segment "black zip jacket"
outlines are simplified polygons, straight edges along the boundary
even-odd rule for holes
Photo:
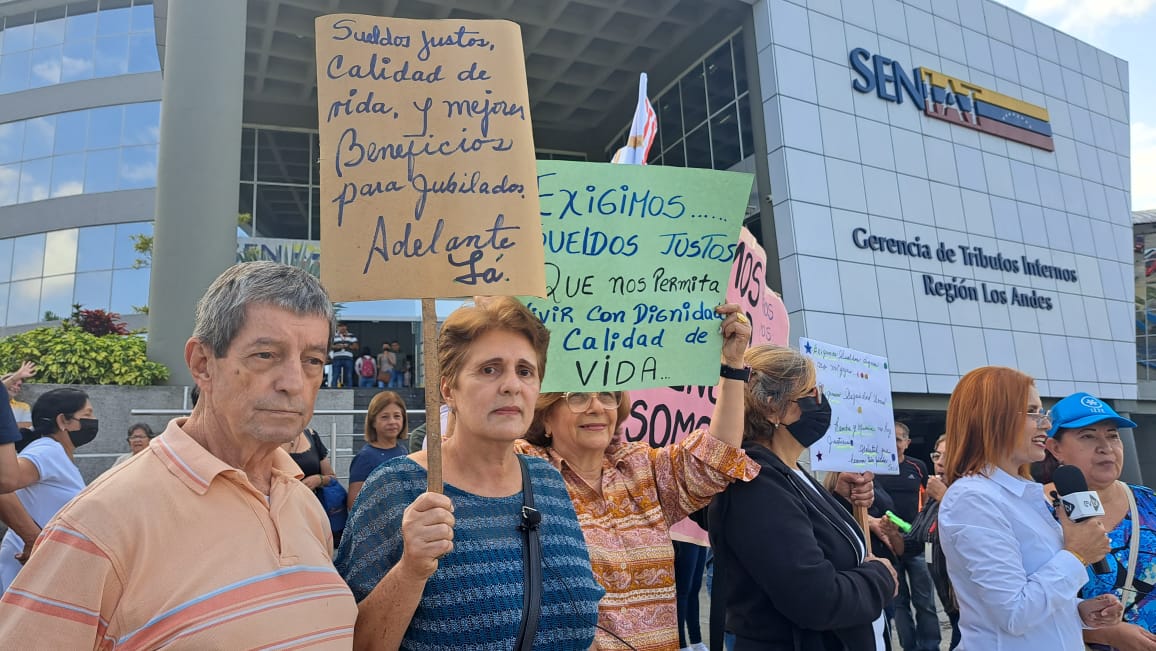
[[[880,562],[859,563],[859,550],[863,538],[849,510],[808,475],[807,479],[817,492],[810,488],[770,450],[760,445],[746,445],[747,454],[763,467],[752,482],[735,482],[713,500],[706,512],[710,536],[716,559],[716,583],[721,581],[726,603],[726,629],[736,634],[736,651],[875,651],[873,622],[882,615],[885,602],[892,597],[894,586],[889,570]]]

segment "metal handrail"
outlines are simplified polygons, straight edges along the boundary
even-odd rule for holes
[[[347,437],[351,439],[356,435],[352,432],[338,434],[336,421],[331,427],[329,448],[334,458],[354,458],[353,450],[351,441],[350,447],[338,447],[338,436]],[[129,410],[132,416],[185,416],[190,414],[191,409],[172,409],[139,408]],[[364,415],[369,411],[365,409],[326,409],[324,410],[314,410],[313,416],[353,416]],[[121,453],[78,453],[73,454],[77,458],[90,458],[94,459],[119,457]],[[422,415],[426,413],[424,409],[406,409],[407,415]],[[338,477],[348,483],[348,472]]]

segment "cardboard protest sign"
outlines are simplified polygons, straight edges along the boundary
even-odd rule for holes
[[[673,444],[683,439],[696,429],[709,424],[716,400],[715,395],[718,380],[716,359],[712,368],[714,375],[709,386],[676,386],[645,389],[630,392],[631,407],[629,419],[623,424],[624,438],[629,441],[643,441],[655,447]],[[765,252],[745,226],[741,232],[726,294],[726,302],[739,304],[750,320],[752,328],[751,346],[770,343],[786,346],[789,340],[789,322],[786,309],[780,297],[765,285],[767,256]]]
[[[321,258],[321,278],[335,301],[484,295],[543,295],[545,286],[537,196],[535,159],[520,28],[509,21],[432,20],[424,21],[338,13],[316,19],[322,239],[327,254]]]
[[[845,471],[858,472],[871,471],[877,474],[898,474],[898,466],[888,365],[886,358],[805,338],[800,338],[800,351],[814,361],[817,374],[817,382],[823,386],[825,395],[832,408],[832,419],[827,434],[810,448],[812,469],[820,471]]]
[[[701,385],[716,382],[722,340],[714,307],[723,300],[753,177],[749,174],[674,167],[650,167],[557,161],[539,161],[539,191],[546,260],[546,291],[543,299],[522,298],[551,331],[548,368],[542,391],[586,391],[630,389],[677,384]]]

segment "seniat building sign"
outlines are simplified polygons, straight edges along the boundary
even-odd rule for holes
[[[858,76],[852,80],[853,89],[862,93],[874,92],[882,99],[902,105],[905,96],[928,116],[1048,151],[1055,151],[1048,113],[1046,109],[972,83],[921,67],[913,68],[910,74],[896,61],[859,47],[850,51],[850,65]]]

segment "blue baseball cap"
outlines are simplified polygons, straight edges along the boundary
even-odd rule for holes
[[[1079,428],[1106,420],[1111,420],[1117,427],[1134,428],[1138,425],[1134,422],[1121,416],[1111,407],[1097,398],[1087,393],[1080,392],[1068,396],[1054,405],[1050,411],[1050,418],[1052,426],[1047,433],[1049,437],[1054,437],[1060,429],[1068,429]]]

